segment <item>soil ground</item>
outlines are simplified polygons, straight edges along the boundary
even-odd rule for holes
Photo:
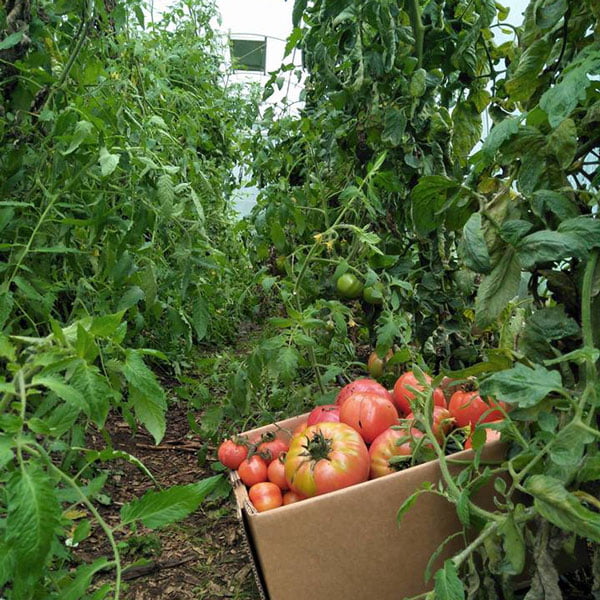
[[[245,550],[243,536],[236,517],[233,496],[205,501],[191,516],[175,525],[156,531],[145,530],[142,526],[134,533],[129,533],[116,538],[124,554],[124,587],[122,597],[126,600],[184,600],[191,599],[214,600],[226,598],[236,600],[256,600],[260,598],[252,573],[249,558]],[[123,450],[141,460],[162,486],[192,483],[215,474],[209,466],[216,461],[216,447],[199,439],[197,435],[190,435],[186,408],[175,404],[170,407],[167,417],[167,431],[163,440],[157,447],[151,437],[143,430],[133,433],[127,424],[119,418],[108,419],[107,427],[115,450]],[[104,519],[110,524],[118,523],[120,507],[153,487],[151,480],[134,465],[124,460],[110,463],[109,477],[104,490],[105,502],[100,511]],[[83,559],[89,561],[103,554],[110,557],[110,547],[101,530],[96,530],[78,549],[78,555]],[[104,447],[100,434],[91,434],[90,446]],[[198,461],[198,451],[202,448],[207,454],[203,466]],[[146,565],[136,564],[141,558],[145,559]]]

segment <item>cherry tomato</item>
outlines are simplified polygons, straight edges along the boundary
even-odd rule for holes
[[[249,458],[244,459],[240,464],[238,468],[238,473],[240,478],[245,485],[249,487],[257,483],[267,481],[267,465],[264,459],[255,454]]]
[[[328,404],[315,407],[310,413],[307,420],[307,424],[308,426],[323,422],[339,422],[339,415],[340,407],[335,404]]]
[[[374,392],[379,394],[393,402],[392,394],[382,385],[373,379],[367,378],[361,378],[345,385],[340,391],[336,399],[336,404],[342,406],[346,399],[355,392]]]
[[[281,454],[277,459],[272,461],[268,466],[267,473],[267,477],[270,482],[274,483],[283,491],[287,490],[289,487],[286,480],[285,475],[284,458],[285,454]]]
[[[394,386],[393,393],[394,402],[398,410],[401,414],[405,415],[412,411],[411,402],[415,397],[415,393],[406,387],[409,386],[421,392],[424,389],[412,371],[407,371],[398,378]],[[443,392],[439,388],[435,388],[433,392],[433,399],[434,405],[446,407],[446,403]],[[432,380],[430,376],[424,374],[426,383],[430,384]]]
[[[282,493],[281,489],[275,484],[271,482],[259,482],[251,486],[248,493],[250,500],[259,513],[268,510],[281,506],[283,502]]]
[[[219,447],[217,452],[218,460],[226,467],[233,470],[237,469],[242,461],[248,456],[248,446],[245,444],[238,444],[230,438],[222,442]]]
[[[282,452],[286,452],[288,448],[288,442],[280,438],[277,438],[275,432],[270,432],[263,435],[260,442],[257,447],[257,453],[261,455],[264,458],[267,465],[277,458]]]
[[[366,443],[371,443],[382,431],[398,423],[398,413],[393,403],[384,397],[372,392],[356,392],[348,397],[340,409],[340,421],[352,427],[361,434]]]
[[[506,405],[501,402],[496,402],[490,398],[484,401],[476,391],[457,391],[452,396],[448,406],[449,410],[454,418],[458,427],[464,427],[470,424],[474,425],[478,423],[482,423],[500,420],[504,418],[504,414],[496,408],[501,405],[506,411]],[[490,410],[495,408],[497,410]]]
[[[483,428],[485,435],[485,442],[483,443],[488,443],[494,441],[500,440],[501,436],[501,432],[494,429],[487,428]],[[472,449],[472,440],[473,432],[467,438],[464,445],[464,449]]]
[[[423,437],[423,433],[414,428],[408,430],[404,428],[389,428],[382,432],[372,443],[369,449],[370,463],[370,479],[376,478],[393,473],[399,470],[400,463],[394,464],[390,464],[390,458],[394,456],[411,456],[413,453],[414,440]]]
[[[307,427],[302,433],[292,438],[285,462],[285,473],[290,489],[306,497],[311,497],[346,487],[367,480],[369,471],[369,457],[366,445],[359,433],[344,423],[325,422]]]
[[[286,505],[295,503],[305,499],[305,497],[291,490],[287,490],[283,495],[283,505]]]
[[[445,437],[453,427],[455,419],[447,408],[440,406],[433,406],[432,429],[434,435],[439,442],[442,442]],[[406,416],[406,420],[413,426],[414,416],[412,412]]]

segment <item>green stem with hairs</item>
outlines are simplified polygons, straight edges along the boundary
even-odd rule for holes
[[[417,69],[422,66],[423,55],[424,35],[425,28],[424,28],[421,17],[421,12],[419,4],[419,0],[407,0],[407,6],[409,17],[415,40],[415,49],[417,60]]]

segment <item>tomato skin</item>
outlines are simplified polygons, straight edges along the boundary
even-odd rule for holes
[[[283,505],[286,505],[295,503],[305,499],[305,497],[291,490],[287,490],[283,495]]]
[[[360,433],[366,443],[371,443],[382,431],[398,423],[398,413],[393,403],[384,397],[372,392],[356,392],[349,396],[340,409],[340,422],[350,425]]]
[[[222,442],[219,447],[217,453],[218,460],[226,467],[232,470],[238,469],[239,465],[248,456],[248,446],[244,444],[237,444],[231,439],[227,439]]]
[[[487,443],[500,440],[501,436],[501,432],[494,429],[484,428],[486,437],[484,442]],[[467,438],[464,445],[464,449],[472,449],[472,432]]]
[[[277,485],[271,482],[260,482],[251,486],[248,493],[250,500],[259,513],[281,506],[283,502],[282,491]]]
[[[432,431],[436,439],[441,443],[445,437],[454,426],[455,419],[447,408],[440,406],[433,406],[432,424]],[[413,426],[412,422],[415,418],[412,412],[405,417],[412,427]]]
[[[277,459],[272,461],[268,466],[267,471],[267,477],[270,482],[274,483],[283,491],[287,490],[289,487],[286,480],[285,475],[284,458],[285,454],[281,454]]]
[[[240,464],[238,468],[238,474],[243,483],[250,488],[254,484],[267,481],[267,465],[264,459],[255,454],[249,458],[244,459]]]
[[[452,396],[448,406],[449,410],[454,418],[458,427],[464,427],[468,425],[474,425],[481,423],[496,421],[504,418],[504,414],[499,410],[489,410],[492,408],[500,406],[506,410],[506,405],[501,402],[496,402],[489,397],[485,402],[476,391],[469,392],[463,391],[457,391]]]
[[[343,387],[341,389],[336,399],[336,403],[341,407],[349,396],[356,392],[373,392],[383,396],[393,402],[392,394],[382,385],[374,379],[368,378],[361,378],[347,384]]]
[[[358,432],[344,423],[325,422],[307,427],[302,433],[292,438],[285,462],[285,475],[290,489],[305,497],[311,497],[346,487],[367,480],[369,471],[369,456],[366,444]]]
[[[322,422],[339,422],[339,415],[340,407],[335,404],[328,404],[315,407],[310,413],[307,420],[307,426],[313,425]]]
[[[296,436],[304,431],[308,425],[306,420],[305,420],[301,422],[294,428],[294,429],[292,433],[292,437]]]
[[[340,295],[346,298],[351,299],[358,298],[361,294],[363,289],[363,285],[357,277],[350,273],[346,273],[341,275],[336,282],[336,288]]]
[[[397,472],[397,469],[389,463],[389,459],[394,456],[411,456],[413,452],[411,445],[411,440],[423,437],[423,433],[418,430],[413,428],[408,431],[407,429],[389,428],[382,432],[372,443],[369,449],[370,463],[370,473],[369,477],[372,479]]]
[[[424,389],[412,371],[407,371],[398,378],[393,389],[393,397],[395,405],[402,415],[406,415],[412,411],[411,402],[415,398],[415,394],[406,387],[409,386],[420,391]],[[434,405],[446,407],[446,402],[442,390],[436,387],[433,392],[433,399]],[[430,376],[424,374],[425,381],[430,384],[432,380]]]
[[[268,465],[276,459],[282,452],[286,452],[288,448],[288,443],[284,440],[280,438],[276,438],[272,439],[268,439],[260,443],[257,448],[257,452],[263,457]]]
[[[374,350],[370,355],[368,359],[367,365],[367,369],[371,377],[377,378],[382,376],[385,369],[387,363],[389,359],[393,357],[393,351],[390,349],[386,355],[382,359]]]

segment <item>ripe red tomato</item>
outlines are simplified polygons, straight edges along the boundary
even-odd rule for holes
[[[267,465],[277,458],[282,452],[286,452],[288,448],[288,442],[280,438],[277,438],[273,432],[268,433],[263,435],[262,440],[257,447],[257,453],[261,455],[264,458]]]
[[[339,422],[339,415],[340,407],[335,404],[324,405],[315,407],[310,413],[307,420],[307,424],[308,426],[323,422]]]
[[[238,468],[238,475],[244,484],[249,487],[257,483],[267,481],[267,465],[264,459],[255,454],[249,458],[244,459],[240,464]]]
[[[406,387],[409,386],[421,392],[424,389],[412,371],[407,371],[398,378],[394,386],[393,393],[393,399],[396,407],[401,414],[405,415],[412,411],[411,403],[416,394]],[[433,392],[433,399],[434,405],[439,406],[446,407],[446,403],[443,392],[439,388],[435,388]],[[430,384],[432,380],[430,376],[424,373],[426,384]]]
[[[397,471],[396,465],[390,464],[389,459],[394,456],[411,456],[413,452],[412,441],[424,436],[423,433],[413,427],[409,430],[405,429],[389,428],[382,432],[372,443],[369,449],[370,463],[370,479],[377,478]]]
[[[393,403],[385,397],[373,392],[356,392],[348,397],[340,409],[340,421],[352,427],[361,434],[366,443],[371,443],[382,431],[398,423],[398,413]]]
[[[454,418],[448,409],[440,406],[433,406],[432,429],[434,435],[439,442],[442,442],[444,438],[449,432],[453,428],[455,419]],[[413,425],[414,416],[412,412],[405,417],[412,427]]]
[[[346,399],[355,392],[373,392],[383,396],[393,402],[392,396],[386,388],[378,382],[373,379],[367,378],[361,378],[347,384],[341,389],[336,399],[336,404],[342,406]]]
[[[287,490],[289,487],[285,478],[285,472],[284,461],[283,459],[285,455],[281,454],[277,459],[272,461],[268,466],[267,473],[267,477],[270,482],[274,483],[283,491]]]
[[[448,407],[450,412],[454,418],[458,427],[464,427],[470,424],[473,425],[480,423],[495,421],[503,419],[505,415],[496,407],[501,406],[506,410],[506,405],[501,402],[496,402],[489,397],[485,402],[476,391],[467,392],[465,391],[456,391],[451,398]],[[489,410],[495,408],[497,410]]]
[[[367,480],[369,471],[369,456],[366,444],[358,432],[344,423],[325,422],[308,427],[300,434],[292,438],[285,462],[285,473],[290,489],[306,497],[311,497],[346,487]]]
[[[248,456],[248,446],[244,444],[238,444],[230,438],[222,442],[219,447],[217,452],[218,460],[226,467],[233,470],[237,469],[242,461]]]
[[[294,504],[292,503],[298,502],[305,499],[305,497],[291,490],[288,490],[283,495],[283,505]]]
[[[283,502],[282,493],[281,489],[275,484],[271,482],[260,482],[251,486],[248,493],[250,500],[259,513],[268,510],[281,506]]]
[[[484,428],[485,436],[485,444],[490,442],[500,440],[501,436],[500,432],[494,429]],[[472,449],[472,432],[467,438],[464,445],[464,449]]]

